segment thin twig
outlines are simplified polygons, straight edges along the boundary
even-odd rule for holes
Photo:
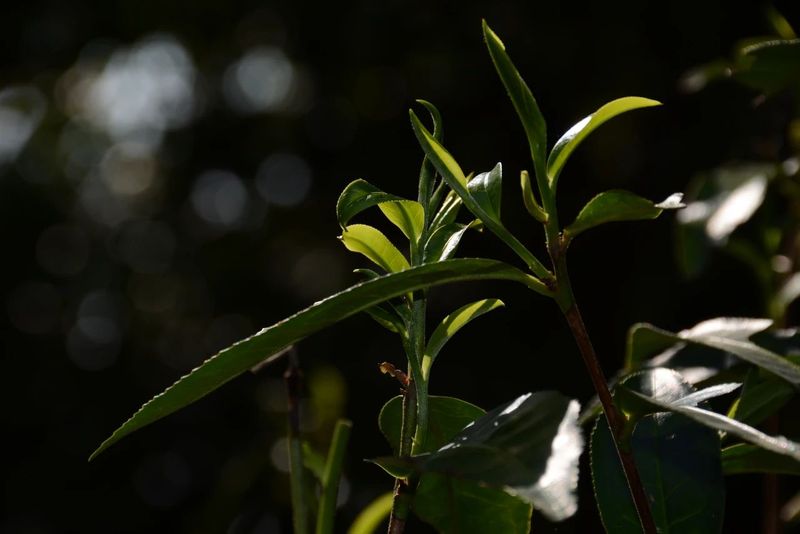
[[[288,414],[288,431],[287,436],[289,455],[291,493],[293,524],[295,534],[306,534],[310,533],[309,516],[309,509],[305,493],[305,477],[302,450],[302,445],[300,437],[300,402],[302,394],[302,374],[296,349],[292,346],[288,352],[288,363],[284,378],[287,390]]]
[[[625,429],[625,420],[615,406],[605,378],[578,308],[574,302],[564,313],[577,344],[601,404],[612,435],[614,444],[623,468],[639,518],[645,534],[658,534],[648,499],[637,468],[633,454],[627,447],[620,447],[619,441]]]

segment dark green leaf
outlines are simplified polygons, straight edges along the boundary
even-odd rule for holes
[[[583,438],[576,422],[579,411],[579,403],[553,391],[545,391],[521,396],[512,402],[495,409],[468,426],[451,441],[435,452],[410,459],[410,464],[423,473],[432,472],[473,481],[497,488],[503,488],[509,493],[528,502],[552,520],[563,520],[575,513],[577,502],[575,494],[578,476],[578,460],[583,447]]]
[[[660,215],[664,208],[658,206],[670,205],[677,209],[684,206],[678,202],[664,203],[657,205],[650,201],[624,190],[611,190],[599,194],[590,200],[580,212],[574,222],[564,230],[566,237],[571,238],[590,228],[603,224],[616,221],[624,221],[654,219]]]
[[[662,105],[657,101],[640,97],[624,97],[605,104],[592,114],[584,118],[573,126],[557,141],[550,154],[547,161],[547,174],[553,190],[555,190],[560,173],[571,154],[584,139],[593,131],[607,121],[625,112],[637,109]]]
[[[630,445],[645,491],[648,496],[658,532],[663,534],[693,532],[712,533],[721,531],[724,507],[724,486],[720,461],[719,438],[717,433],[684,417],[672,414],[645,417],[638,422],[631,437]],[[604,418],[598,418],[591,440],[591,457],[595,494],[605,528],[609,534],[641,534],[641,528],[608,426]],[[621,383],[629,388],[666,401],[675,401],[690,395],[693,389],[671,370],[659,369],[641,372],[626,378]]]
[[[404,333],[406,329],[403,320],[392,310],[380,305],[376,305],[364,311],[380,325],[393,333],[402,334]]]
[[[457,223],[451,223],[440,227],[432,233],[425,245],[423,259],[424,263],[430,263],[452,258],[454,256],[458,246],[464,234],[471,226]]]
[[[454,438],[457,434],[476,419],[484,415],[485,411],[470,403],[456,398],[443,396],[429,396],[429,428],[425,453],[438,449]],[[396,396],[388,401],[383,407],[379,415],[379,427],[396,454],[399,449],[402,415],[402,396]]]
[[[772,452],[753,445],[741,443],[722,449],[722,462],[723,470],[726,475],[753,473],[770,473],[794,475],[800,475],[800,462],[790,457]]]
[[[527,534],[530,530],[530,524],[532,509],[531,505],[498,489],[483,486],[473,481],[463,480],[427,472],[421,477],[412,506],[414,513],[421,519],[431,525],[439,532],[445,534],[484,534],[488,532],[495,534]]]
[[[388,456],[372,459],[366,461],[373,463],[382,469],[393,478],[405,479],[410,477],[415,471],[412,465],[407,459]]]
[[[347,185],[338,199],[336,207],[337,218],[340,225],[344,230],[350,220],[359,213],[369,208],[385,202],[406,200],[400,197],[386,193],[373,185],[362,179],[358,179]]]
[[[655,356],[675,345],[678,341],[673,333],[666,331],[647,323],[637,323],[629,328],[627,340],[626,349],[625,370],[632,371],[638,369],[642,364],[646,360]]]
[[[728,416],[749,425],[757,425],[775,413],[791,399],[796,393],[795,388],[783,380],[773,375],[764,376],[758,369],[751,369],[744,382],[742,393],[729,412]]]
[[[498,163],[491,171],[478,174],[468,182],[467,189],[478,204],[488,215],[500,222],[501,212],[502,178],[502,164]]]
[[[506,89],[525,130],[534,162],[538,165],[544,165],[547,146],[547,133],[545,120],[532,93],[507,54],[504,45],[497,35],[492,31],[484,19],[483,24],[484,38],[490,55],[500,78]]]
[[[627,389],[625,390],[626,404],[634,397],[653,413],[668,411],[682,415],[710,428],[735,436],[767,450],[792,457],[800,461],[800,444],[796,443],[781,436],[769,436],[754,428],[735,420],[714,412],[682,403],[679,397],[660,397],[656,398]],[[673,374],[680,377],[676,372],[666,369],[654,369],[639,373],[654,381],[666,381],[661,375]],[[619,396],[623,387],[619,385],[616,389]]]
[[[422,266],[361,283],[316,303],[302,311],[237,343],[214,356],[147,403],[117,430],[92,454],[92,458],[125,436],[170,414],[198,400],[257,364],[274,360],[281,350],[314,333],[375,305],[408,292],[442,284],[470,280],[500,279],[514,281],[528,285],[539,283],[534,278],[502,262],[482,259],[457,259]]]
[[[341,236],[341,240],[347,249],[362,254],[387,272],[399,272],[410,268],[408,261],[383,233],[371,226],[360,224],[355,224],[346,227]]]
[[[471,321],[490,311],[498,308],[504,306],[504,303],[498,299],[485,299],[471,303],[461,307],[444,318],[431,335],[426,348],[422,363],[423,376],[428,377],[432,365],[442,348],[457,332]]]
[[[788,86],[800,84],[800,70],[797,66],[800,62],[800,39],[775,39],[745,46],[740,51],[733,68],[733,77],[739,81],[757,90],[770,94],[780,91]]]
[[[441,207],[435,216],[431,224],[431,228],[435,229],[444,226],[448,225],[454,222],[459,212],[462,203],[462,199],[453,190],[449,191],[443,202]]]

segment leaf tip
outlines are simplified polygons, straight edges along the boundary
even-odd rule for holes
[[[660,203],[654,204],[654,207],[664,210],[684,209],[686,205],[683,201],[683,193],[677,192],[672,194]]]

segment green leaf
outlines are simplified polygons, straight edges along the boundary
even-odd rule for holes
[[[418,197],[420,201],[425,203],[425,223],[429,223],[431,219],[433,212],[438,204],[441,193],[441,188],[434,189],[435,179],[435,169],[427,157],[424,158],[420,172]],[[434,105],[427,101],[418,99],[416,102],[422,105],[429,113],[433,122],[433,136],[441,143],[443,140],[443,129],[441,116],[438,110]]]
[[[147,403],[117,430],[92,454],[91,459],[122,438],[200,399],[257,364],[274,361],[280,351],[310,335],[377,304],[419,289],[459,281],[492,279],[515,281],[532,288],[539,288],[540,281],[502,262],[483,259],[455,259],[438,263],[425,265],[360,283],[316,303],[302,311],[239,342],[215,355]]]
[[[578,460],[583,448],[583,438],[576,422],[580,408],[578,402],[567,398],[555,391],[544,391],[524,395],[491,411],[464,429],[452,440],[435,452],[410,458],[406,460],[417,472],[442,474],[462,480],[470,480],[490,487],[499,488],[531,504],[551,520],[560,521],[573,515],[577,508],[576,490],[578,477]]]
[[[321,481],[324,475],[325,463],[325,459],[321,454],[314,450],[312,446],[304,440],[301,445],[302,450],[303,464],[314,476],[317,480]]]
[[[679,415],[663,414],[641,418],[636,425],[630,439],[630,446],[646,493],[649,498],[658,533],[721,532],[724,508],[724,485],[720,460],[719,439],[717,433]],[[598,418],[591,439],[591,461],[595,495],[606,532],[610,534],[641,534],[642,530],[608,426],[604,418]],[[690,395],[693,389],[673,371],[659,369],[641,372],[624,379],[621,383],[632,389],[667,400],[676,400]],[[615,398],[620,390],[617,385]]]
[[[423,262],[428,263],[449,259],[453,257],[464,234],[472,225],[467,225],[454,223],[440,227],[432,233],[424,247]]]
[[[657,339],[656,343],[662,344],[672,339],[674,344],[687,342],[726,352],[766,370],[795,385],[800,384],[800,366],[792,361],[749,340],[751,336],[766,329],[771,325],[771,321],[766,319],[732,318],[717,318],[702,322],[690,329],[684,330],[676,334],[644,324],[637,325],[636,331],[629,334],[629,347],[626,367],[630,369],[641,363],[640,359],[646,351],[634,349],[631,344],[636,342],[636,337],[647,335],[652,342]],[[644,334],[646,330],[652,331]]]
[[[462,480],[433,473],[427,473],[421,476],[412,505],[413,512],[421,519],[434,527],[438,532],[448,534],[484,534],[488,532],[495,534],[527,534],[530,530],[532,508],[530,504],[512,496],[501,490],[483,486],[470,480]]]
[[[478,174],[468,182],[467,187],[468,191],[482,209],[491,217],[500,222],[501,206],[502,184],[502,164],[498,163],[491,171]]]
[[[457,434],[476,419],[484,415],[485,411],[470,403],[456,398],[443,396],[429,396],[429,427],[427,441],[427,452],[438,449],[454,438]],[[396,396],[388,401],[383,407],[379,415],[379,427],[396,454],[399,449],[402,418],[402,396]]]
[[[362,254],[387,272],[399,272],[407,269],[411,266],[403,255],[389,240],[383,233],[371,226],[360,224],[356,224],[345,227],[340,238],[347,249]]]
[[[434,229],[451,224],[455,221],[462,204],[462,201],[458,194],[451,190],[448,193],[443,202],[441,207],[435,216],[431,224],[431,228]]]
[[[413,467],[407,459],[388,456],[367,460],[365,460],[376,465],[382,469],[393,478],[402,479],[406,479],[413,475],[415,471]]]
[[[757,425],[775,413],[796,395],[795,388],[783,380],[773,375],[764,376],[758,369],[751,369],[748,373],[744,383],[742,393],[729,411],[728,416],[749,425]]]
[[[611,190],[599,194],[590,200],[582,209],[573,223],[563,230],[568,239],[574,237],[588,229],[603,224],[616,221],[623,221],[655,219],[662,213],[664,204],[657,205],[650,201],[624,190]],[[684,206],[679,201],[668,204],[676,209]]]
[[[394,312],[380,305],[376,305],[364,311],[380,325],[393,333],[402,334],[406,331],[405,325],[402,319]]]
[[[551,184],[551,188],[555,191],[560,173],[571,154],[584,139],[593,131],[607,121],[625,112],[641,108],[662,105],[657,101],[640,97],[624,97],[605,104],[592,114],[584,118],[573,126],[557,141],[550,154],[547,161],[547,174]]]
[[[796,443],[781,436],[770,436],[752,427],[735,420],[714,412],[686,404],[679,398],[655,398],[627,389],[624,393],[628,399],[635,398],[649,408],[650,413],[655,413],[667,411],[682,415],[712,429],[730,434],[767,450],[792,457],[800,462],[800,444]],[[644,371],[655,380],[661,380],[660,375],[673,374],[680,377],[675,371],[661,368]],[[617,389],[618,395],[622,388],[618,385]]]
[[[498,308],[504,306],[504,303],[498,299],[484,299],[463,306],[445,317],[433,332],[427,344],[422,363],[423,376],[427,379],[429,375],[431,366],[443,347],[457,332],[471,321],[490,311]]]
[[[755,89],[769,94],[773,94],[789,86],[800,84],[800,71],[797,67],[800,62],[800,39],[774,39],[744,46],[740,50],[733,67],[733,78]]]
[[[377,529],[383,526],[383,523],[390,514],[393,502],[393,494],[389,492],[378,497],[374,500],[365,508],[358,515],[348,531],[348,534],[374,534]]]
[[[627,339],[625,364],[624,369],[628,371],[632,371],[637,369],[649,358],[653,357],[675,345],[677,341],[675,334],[659,328],[647,323],[636,323],[629,328]]]
[[[344,229],[352,218],[361,212],[371,207],[387,202],[404,201],[402,197],[395,196],[384,192],[375,186],[362,179],[357,179],[346,186],[339,198],[336,205],[337,220],[342,228]]]
[[[754,473],[769,473],[793,475],[800,475],[800,462],[792,458],[766,450],[753,445],[741,443],[722,449],[722,462],[723,470],[726,475]]]
[[[412,110],[410,110],[412,127],[423,150],[432,162],[441,176],[454,192],[460,197],[467,208],[522,259],[536,276],[543,278],[552,278],[551,274],[531,252],[503,226],[501,222],[487,212],[473,197],[467,189],[466,179],[460,168],[450,154],[432,137],[419,120]]]
[[[526,132],[533,160],[537,165],[544,165],[547,145],[547,138],[546,123],[536,101],[529,88],[506,53],[505,46],[484,20],[483,25],[484,38],[489,52],[498,74],[502,81]]]
[[[424,211],[422,205],[415,201],[407,200],[400,200],[381,203],[377,206],[390,221],[401,230],[406,237],[413,243],[417,242],[423,231],[424,225]]]

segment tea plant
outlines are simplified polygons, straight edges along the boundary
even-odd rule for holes
[[[497,37],[484,22],[483,31],[489,54],[520,118],[529,143],[533,176],[522,170],[520,180],[524,206],[543,230],[548,258],[546,264],[509,231],[501,220],[503,166],[469,177],[443,145],[441,118],[432,104],[421,102],[433,119],[432,133],[411,110],[411,126],[424,152],[417,201],[391,195],[360,179],[347,186],[336,205],[343,245],[373,262],[381,271],[359,270],[366,280],[328,298],[218,353],[147,403],[94,452],[93,457],[127,435],[190,404],[255,365],[277,361],[287,347],[354,314],[364,312],[398,336],[407,357],[405,371],[386,361],[380,369],[400,381],[403,394],[390,400],[380,412],[379,425],[395,454],[372,460],[394,478],[393,497],[380,497],[356,522],[350,532],[370,532],[391,506],[389,532],[400,533],[411,512],[443,532],[529,532],[532,507],[556,522],[572,516],[577,508],[578,461],[584,442],[579,424],[603,412],[592,433],[592,469],[598,506],[607,532],[719,532],[724,502],[723,467],[798,471],[800,446],[784,438],[768,436],[739,419],[721,415],[708,406],[741,387],[709,364],[715,382],[697,390],[678,370],[675,354],[694,347],[731,354],[793,388],[800,384],[800,364],[783,356],[785,347],[773,349],[749,339],[770,326],[762,321],[714,320],[675,335],[643,324],[631,331],[627,367],[611,391],[602,372],[573,293],[568,272],[567,251],[576,236],[607,222],[654,219],[664,211],[683,207],[679,193],[658,204],[621,189],[603,192],[588,201],[571,223],[562,227],[555,202],[559,177],[570,156],[590,133],[607,121],[626,111],[660,105],[649,98],[625,97],[606,104],[568,130],[548,151],[545,121],[533,96]],[[427,336],[427,288],[446,283],[490,279],[514,281],[555,303],[569,325],[597,394],[581,416],[578,402],[554,391],[527,393],[487,413],[464,400],[429,395],[432,367],[446,342],[466,323],[503,304],[494,298],[471,303],[451,313]],[[342,422],[323,469],[316,463],[323,496],[316,513],[316,533],[332,532],[336,485],[348,426]],[[525,270],[488,258],[452,259],[462,237],[471,228],[489,230],[519,257]],[[309,532],[314,512],[303,486],[304,464],[313,465],[313,451],[303,451],[295,427],[290,434],[295,531]],[[350,221],[374,206],[408,239],[406,256],[378,228]],[[468,223],[455,222],[462,205],[475,218]],[[722,434],[738,449],[720,449]],[[743,389],[737,402],[749,406]]]

